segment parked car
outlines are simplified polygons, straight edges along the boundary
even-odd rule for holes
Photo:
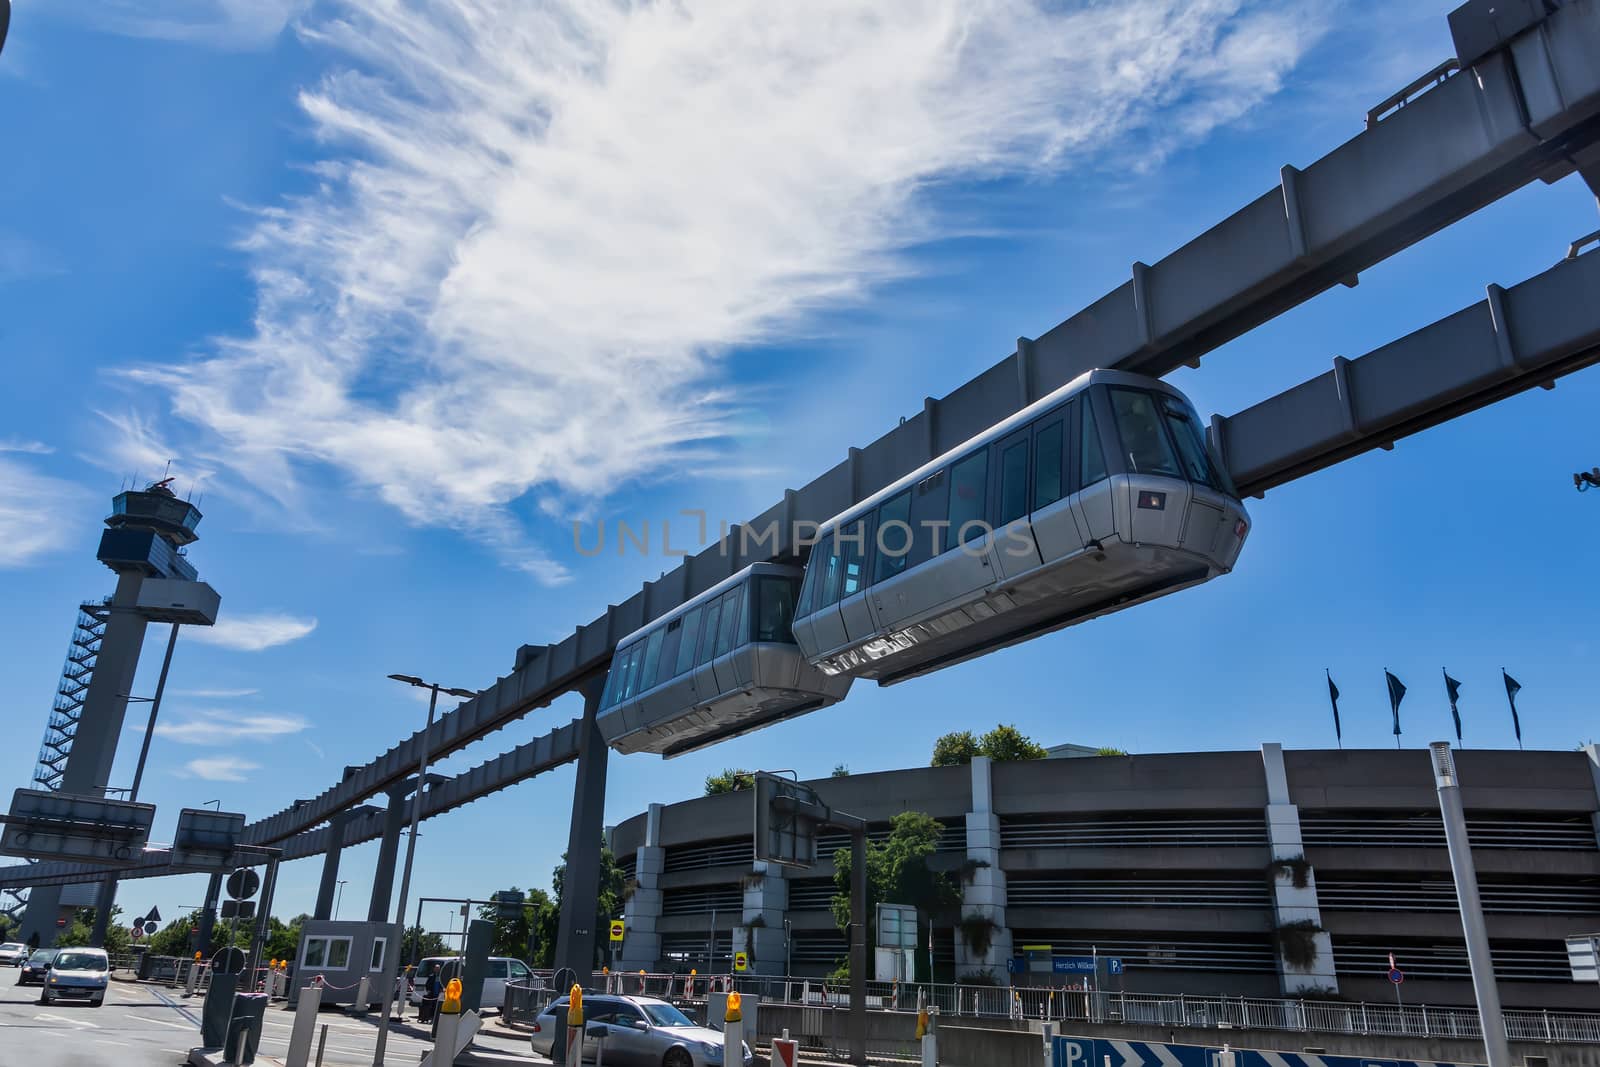
[[[31,952],[27,945],[20,942],[7,942],[0,945],[0,966],[21,966]]]
[[[60,950],[53,948],[41,948],[34,951],[22,964],[17,985],[38,984],[42,985],[54,959]]]
[[[585,1033],[582,1048],[582,1060],[597,1060],[600,1040],[605,1040],[604,1063],[613,1067],[723,1067],[723,1035],[718,1031],[695,1024],[676,1007],[661,999],[633,996],[592,995],[584,997]],[[531,1042],[534,1053],[550,1056],[560,1020],[564,1023],[569,1000],[562,996],[551,1003],[534,1021]],[[753,1056],[747,1042],[742,1045],[743,1065],[753,1064]]]
[[[40,993],[39,1004],[48,1005],[59,999],[85,999],[93,1007],[103,1006],[109,979],[109,961],[104,949],[75,947],[60,950],[53,961]]]
[[[505,988],[508,981],[530,982],[536,980],[530,968],[522,961],[510,958],[490,957],[487,961],[487,971],[482,987],[481,1008],[503,1009],[505,1001]],[[414,1005],[421,1005],[429,979],[450,964],[458,964],[460,957],[429,957],[421,960],[411,976],[407,1000]],[[441,981],[447,981],[451,974],[442,974]]]

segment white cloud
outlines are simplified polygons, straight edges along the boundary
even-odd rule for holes
[[[212,781],[245,781],[249,772],[260,769],[259,764],[238,757],[228,756],[193,759],[184,765],[186,775]]]
[[[250,49],[267,47],[281,34],[290,21],[309,6],[309,0],[80,0],[70,5],[77,15],[100,31],[138,37],[183,41],[230,49]]]
[[[258,695],[260,690],[256,688],[202,688],[198,689],[174,689],[171,695],[175,697],[199,699],[232,699],[248,697]]]
[[[39,455],[53,454],[55,449],[45,443],[29,439],[13,438],[5,440],[0,440],[0,453],[17,453]]]
[[[24,463],[9,458],[0,450],[0,484],[5,490],[0,495],[0,568],[28,566],[49,553],[73,544],[92,521],[93,494],[71,482],[40,474]]]
[[[712,451],[741,395],[724,386],[730,350],[800,330],[823,309],[862,298],[874,283],[910,270],[905,249],[944,232],[924,193],[943,181],[1051,173],[1108,159],[1145,163],[1236,118],[1274,92],[1318,33],[1320,6],[1297,0],[1265,10],[1244,0],[1138,0],[1067,8],[1040,0],[947,0],[625,4],[514,0],[334,0],[299,28],[333,67],[300,101],[327,154],[312,191],[261,211],[246,243],[258,296],[254,328],[177,367],[143,367],[135,377],[162,386],[217,461],[278,502],[295,503],[307,469],[331,468],[420,523],[454,525],[541,581],[562,581],[566,571],[531,545],[506,506],[529,492],[578,507],[635,479],[673,473]]]
[[[253,615],[228,614],[224,612],[213,627],[188,627],[185,634],[191,640],[239,651],[260,651],[292,642],[308,635],[317,628],[316,618],[300,618],[284,614],[268,613]]]
[[[309,722],[294,716],[252,714],[240,715],[223,712],[208,712],[185,720],[158,722],[155,732],[157,737],[184,744],[209,745],[226,744],[244,740],[264,740],[299,733],[309,728]]]

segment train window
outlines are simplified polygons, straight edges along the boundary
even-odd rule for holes
[[[738,622],[744,599],[745,586],[739,586],[722,597],[724,604],[719,629],[716,654],[720,656],[729,653],[735,645],[735,637],[738,632]]]
[[[602,709],[611,708],[617,697],[618,678],[625,653],[619,651],[614,653],[611,667],[608,671],[600,705]]]
[[[706,606],[706,612],[702,626],[702,635],[699,651],[695,661],[697,665],[704,665],[713,658],[717,633],[724,596],[713,601]]]
[[[1039,430],[1036,436],[1035,479],[1033,510],[1038,510],[1058,500],[1062,495],[1062,473],[1063,432],[1064,420],[1058,420]]]
[[[914,533],[910,526],[910,491],[901,493],[880,505],[877,512],[876,556],[877,560],[874,581],[881,581],[901,573],[905,568]]]
[[[658,628],[649,635],[645,643],[645,649],[637,692],[643,692],[653,687],[659,667],[661,649],[665,633],[664,628]]]
[[[1108,475],[1094,411],[1094,406],[1086,394],[1083,402],[1078,405],[1082,413],[1080,454],[1080,472],[1079,489],[1086,488],[1105,479]]]
[[[1203,430],[1193,408],[1183,400],[1163,393],[1161,399],[1163,414],[1176,446],[1179,457],[1190,480],[1233,494],[1232,486],[1228,485],[1219,467],[1213,463],[1207,447]]]
[[[945,548],[949,549],[967,541],[981,538],[986,531],[984,523],[988,458],[986,450],[981,450],[957,462],[951,469],[951,490]]]
[[[757,604],[754,639],[758,642],[777,642],[793,644],[792,621],[794,616],[795,582],[787,577],[762,577],[756,584]]]
[[[814,550],[805,569],[800,588],[799,600],[796,607],[796,618],[804,617],[812,613],[813,609],[811,605],[814,598],[814,590],[817,584],[817,575],[820,569],[821,556]]]
[[[867,523],[863,520],[854,523],[840,534],[838,538],[841,557],[841,598],[850,596],[860,591],[864,583],[864,576]]]
[[[639,672],[643,659],[643,642],[638,642],[632,647],[621,696],[622,701],[629,701],[638,691],[637,683]]]
[[[839,540],[837,536],[831,535],[818,545],[820,550],[825,544],[828,548],[817,593],[817,608],[825,608],[837,602],[839,596],[842,561],[839,550]]]
[[[675,666],[683,633],[682,624],[684,620],[680,617],[671,621],[666,628],[660,656],[659,670],[655,678],[657,684],[663,683],[676,675]]]
[[[682,619],[681,639],[676,658],[674,676],[683,674],[693,666],[698,638],[699,638],[702,613],[702,607],[696,607]]]
[[[1113,413],[1122,444],[1122,449],[1131,473],[1154,474],[1182,477],[1170,444],[1162,428],[1153,399],[1147,392],[1114,387],[1111,391]]]
[[[1028,510],[1027,495],[1028,469],[1028,442],[1025,438],[1004,450],[1001,460],[1001,487],[999,525],[1003,526],[1026,514]]]

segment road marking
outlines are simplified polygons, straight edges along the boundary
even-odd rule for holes
[[[85,1020],[68,1018],[52,1014],[39,1013],[34,1016],[35,1021],[45,1020],[98,1029],[99,1025]]]
[[[150,1017],[131,1014],[125,1014],[125,1018],[133,1019],[143,1022],[148,1022],[180,1029],[189,1030],[195,1029],[190,1025],[170,1022],[163,1020]]]

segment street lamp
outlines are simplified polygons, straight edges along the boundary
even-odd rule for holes
[[[337,887],[336,900],[333,918],[337,922],[340,908],[340,903],[342,900],[342,889],[348,880],[337,880]]]
[[[220,799],[215,799],[211,800],[203,801],[203,805],[216,805],[216,810],[220,813]]]
[[[422,735],[418,774],[411,804],[411,820],[395,921],[401,932],[400,944],[395,947],[403,950],[404,921],[418,827],[422,806],[422,794],[427,782],[427,771],[429,759],[429,742],[440,692],[466,699],[478,696],[473,691],[426,682],[419,677],[391,673],[388,678],[416,687],[430,690],[430,699],[426,725]],[[395,994],[395,965],[399,952],[386,952],[383,973],[383,1006],[374,1054],[373,1067],[381,1067],[386,1049],[391,1008]]]

